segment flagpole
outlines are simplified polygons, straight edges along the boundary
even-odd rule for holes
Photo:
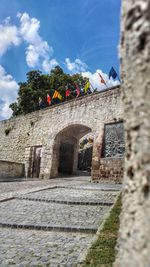
[[[103,78],[101,74],[98,72],[99,75],[101,80],[100,82],[106,85],[106,88],[109,89],[109,88],[106,83],[106,82]]]
[[[118,79],[121,85],[121,80],[119,76],[118,75]]]
[[[107,85],[105,81],[106,88],[109,89],[108,85]]]
[[[117,72],[116,73],[118,77],[118,79],[121,85],[121,81],[119,76]]]
[[[116,71],[118,79],[121,85],[121,81],[119,76],[117,72]]]

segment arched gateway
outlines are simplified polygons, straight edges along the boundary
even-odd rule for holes
[[[71,174],[76,173],[78,161],[78,154],[79,140],[85,135],[91,131],[92,130],[88,127],[83,125],[75,124],[76,125],[71,125],[65,128],[57,134],[54,141],[53,150],[52,164],[51,173],[51,177],[56,177],[60,174]]]
[[[56,177],[60,174],[71,174],[76,172],[77,168],[77,162],[79,139],[91,131],[93,139],[92,170],[92,179],[121,179],[123,171],[123,161],[122,157],[123,145],[123,131],[122,122],[123,116],[121,92],[121,88],[118,86],[107,90],[93,94],[77,98],[73,100],[22,116],[8,120],[0,122],[0,160],[11,161],[25,164],[25,173],[26,177],[39,177],[45,179]],[[9,134],[6,135],[6,129],[9,129]],[[112,148],[115,144],[115,150]]]

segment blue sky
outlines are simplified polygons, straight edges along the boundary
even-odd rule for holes
[[[39,69],[48,74],[51,68],[58,64],[67,72],[71,74],[77,72],[82,72],[84,76],[89,77],[94,86],[98,86],[98,77],[97,73],[100,72],[106,80],[110,86],[115,85],[115,81],[109,81],[107,75],[112,65],[119,74],[118,46],[120,30],[120,8],[121,0],[42,0],[0,0],[0,119],[8,118],[11,114],[9,107],[10,103],[16,100],[18,87],[17,84],[20,81],[25,81],[27,72],[33,69]]]

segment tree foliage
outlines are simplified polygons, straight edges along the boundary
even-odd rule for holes
[[[48,94],[52,97],[54,93],[55,89],[56,90],[61,94],[63,98],[62,98],[61,102],[71,99],[76,96],[76,90],[75,83],[79,83],[78,84],[81,89],[81,96],[82,94],[82,89],[88,80],[88,78],[83,78],[81,74],[77,74],[71,75],[64,73],[62,68],[60,66],[56,66],[55,68],[51,70],[50,74],[44,74],[43,75],[41,71],[35,70],[31,71],[26,74],[26,82],[20,82],[19,84],[19,88],[17,102],[10,104],[10,108],[11,108],[13,112],[13,116],[17,116],[22,114],[26,114],[37,110],[40,109],[39,104],[39,98],[42,99],[43,104],[43,108],[48,106],[47,99],[47,94]],[[66,98],[65,93],[67,88],[71,90],[71,92],[70,96]],[[53,105],[60,102],[60,100],[58,99],[52,99],[52,105]]]

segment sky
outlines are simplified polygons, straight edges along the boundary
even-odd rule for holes
[[[50,73],[51,69],[58,65],[62,67],[64,71],[70,74],[81,73],[84,77],[88,77],[94,88],[96,87],[101,90],[106,88],[104,84],[100,83],[100,79],[98,73],[100,73],[109,87],[119,84],[117,80],[109,79],[108,74],[113,65],[119,77],[119,64],[118,47],[120,35],[120,10],[121,0],[36,0],[0,0],[0,120],[10,118],[12,112],[8,105],[17,100],[18,86],[18,82],[22,82],[26,81],[26,73],[32,70],[40,70],[44,73]]]

